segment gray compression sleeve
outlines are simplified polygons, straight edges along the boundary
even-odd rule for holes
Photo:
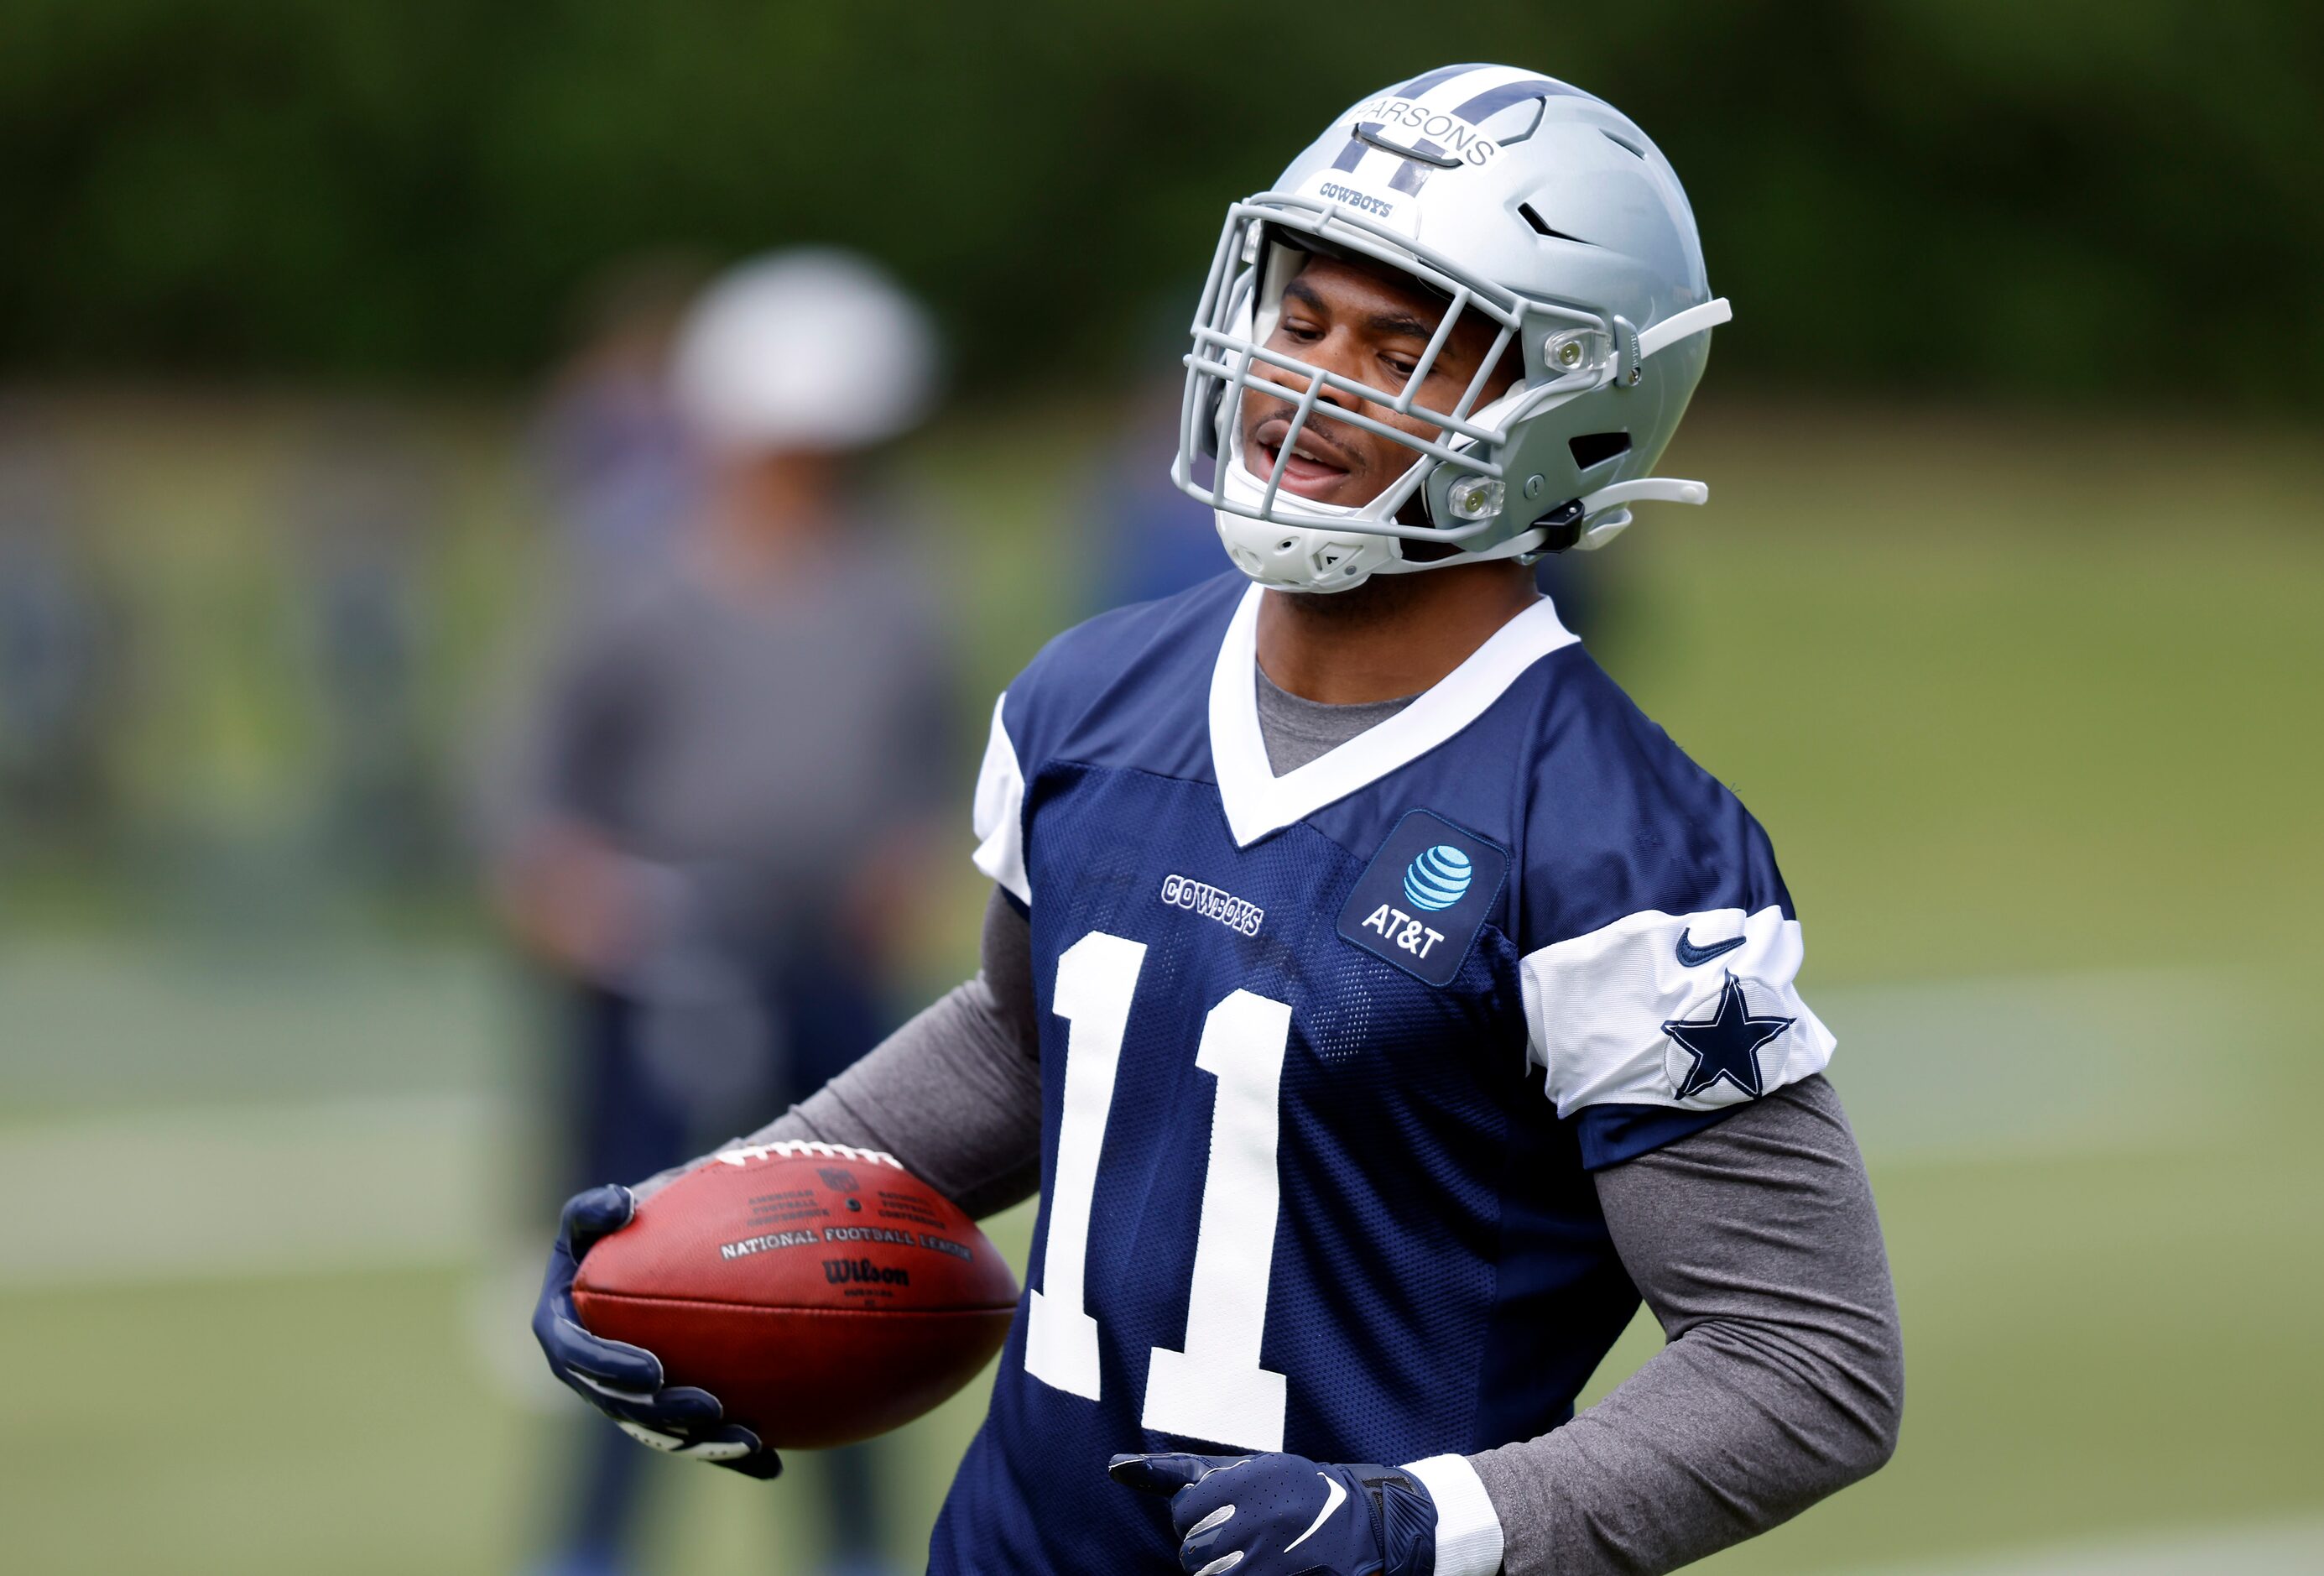
[[[1882,1236],[1859,1154],[1835,1092],[1820,1075],[1776,1093],[1707,1129],[1597,1174],[1598,1193],[1618,1249],[1669,1343],[1606,1399],[1548,1435],[1471,1457],[1504,1526],[1506,1576],[1646,1576],[1673,1570],[1771,1527],[1880,1466],[1895,1449],[1902,1407],[1901,1337]]]
[[[983,919],[981,972],[933,1004],[817,1092],[739,1144],[813,1139],[884,1151],[972,1215],[980,1219],[1032,1195],[1038,1187],[1042,1099],[1028,923],[996,886]],[[633,1190],[643,1199],[687,1168],[663,1173]]]

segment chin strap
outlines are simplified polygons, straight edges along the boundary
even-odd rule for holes
[[[1628,505],[1639,502],[1674,503],[1699,505],[1708,503],[1710,488],[1700,481],[1650,477],[1613,484],[1579,499],[1581,534],[1573,541],[1571,551],[1596,551],[1610,542],[1633,521]]]
[[[1536,556],[1542,552],[1548,532],[1537,525],[1486,550],[1461,553],[1442,559],[1413,561],[1398,555],[1372,571],[1376,574],[1411,573],[1464,564]]]
[[[1718,298],[1674,314],[1639,332],[1637,338],[1637,354],[1642,360],[1679,340],[1730,321],[1732,318],[1731,305],[1726,298]]]
[[[1633,522],[1628,505],[1639,502],[1661,502],[1700,505],[1708,503],[1711,489],[1702,482],[1669,478],[1641,478],[1610,485],[1582,497],[1572,514],[1559,513],[1581,532],[1563,551],[1594,551],[1602,547]],[[1458,564],[1538,556],[1549,549],[1550,526],[1537,525],[1486,550],[1438,560],[1411,561],[1399,556],[1372,572],[1377,573],[1417,572]]]
[[[1698,481],[1650,477],[1616,483],[1587,495],[1580,500],[1584,521],[1605,511],[1637,502],[1664,502],[1700,505],[1707,503],[1711,492],[1706,484]]]

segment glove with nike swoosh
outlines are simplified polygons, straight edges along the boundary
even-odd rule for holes
[[[1115,1456],[1108,1469],[1117,1483],[1168,1497],[1184,1570],[1197,1576],[1433,1576],[1435,1562],[1436,1505],[1426,1488],[1407,1470],[1374,1465],[1333,1465],[1281,1453],[1246,1457],[1164,1453]]]
[[[722,1404],[706,1390],[665,1385],[661,1361],[641,1347],[595,1337],[581,1324],[572,1292],[581,1259],[596,1241],[630,1223],[637,1205],[628,1188],[608,1184],[579,1193],[566,1203],[531,1327],[555,1376],[641,1443],[671,1455],[710,1462],[759,1479],[773,1479],[783,1469],[780,1458],[747,1428],[724,1422]]]

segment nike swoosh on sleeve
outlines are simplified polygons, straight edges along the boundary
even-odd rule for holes
[[[1683,966],[1690,968],[1696,967],[1743,945],[1747,938],[1740,935],[1706,946],[1698,946],[1691,942],[1691,927],[1683,931],[1676,944],[1676,957]]]
[[[1339,1481],[1326,1474],[1319,1472],[1318,1476],[1323,1478],[1327,1486],[1327,1496],[1325,1503],[1312,1525],[1298,1537],[1285,1546],[1286,1553],[1298,1546],[1314,1534],[1333,1515],[1346,1498],[1346,1491]]]

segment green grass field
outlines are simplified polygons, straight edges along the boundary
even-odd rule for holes
[[[1650,515],[1596,569],[1621,615],[1600,655],[1683,745],[1739,790],[1774,834],[1811,941],[1804,986],[1842,1038],[1833,1073],[1870,1154],[1906,1321],[1910,1379],[1904,1449],[1883,1475],[1705,1570],[1830,1571],[2324,1509],[2324,1372],[2310,1334],[2324,1312],[2324,1154],[2306,1119],[2324,1084],[2324,1038],[2309,1008],[2324,831],[2313,789],[2324,760],[2324,463],[2285,436],[1989,415],[1786,408],[1743,418],[1707,406],[1665,468],[1713,482],[1711,508]],[[504,1572],[523,1560],[569,1418],[530,1411],[489,1370],[524,1305],[473,1251],[362,1275],[285,1268],[216,1280],[12,1280],[0,1229],[0,1347],[23,1355],[0,1415],[0,1563],[40,1572]],[[464,941],[447,976],[404,966],[386,943],[290,944],[238,975],[173,943],[97,933],[54,955],[19,938],[0,959],[0,1146],[58,1117],[374,1093],[511,1091],[521,1021]],[[1070,611],[1079,542],[1047,428],[1025,416],[941,432],[910,463],[959,523],[941,548],[972,638],[966,688],[986,697]],[[809,1570],[814,1496],[660,1462],[653,1571]],[[220,539],[173,547],[156,600],[184,599],[189,563],[223,587],[260,573],[226,504],[239,450],[156,443],[123,488],[164,492],[175,464]],[[467,650],[524,562],[516,535],[489,516],[506,478],[481,459],[462,473],[477,539],[447,555]],[[969,1395],[894,1442],[894,1551],[913,1556],[978,1408]],[[266,709],[257,700],[198,780],[222,799],[266,798]],[[192,1178],[90,1228],[161,1235],[209,1202]],[[522,1123],[478,1208],[496,1241],[523,1215]],[[931,973],[959,966],[977,892],[964,876],[931,951]],[[1597,1379],[1600,1392],[1652,1352],[1655,1332],[1637,1325]],[[1023,1211],[995,1228],[1022,1263]]]

